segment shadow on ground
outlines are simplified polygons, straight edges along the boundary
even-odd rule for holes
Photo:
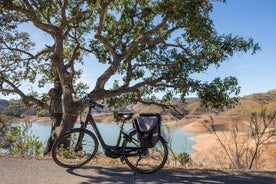
[[[199,184],[203,183],[218,184],[235,184],[239,183],[244,184],[276,184],[276,172],[233,172],[213,170],[195,170],[187,169],[189,170],[179,169],[163,169],[157,173],[151,174],[143,174],[137,173],[135,181],[133,178],[133,172],[128,168],[120,168],[114,167],[108,168],[96,166],[87,166],[82,168],[74,169],[68,169],[67,172],[75,176],[80,177],[86,178],[88,182],[82,182],[79,184],[98,183],[115,183],[120,184],[129,183],[169,183],[194,183]],[[87,173],[91,173],[91,175],[87,175]],[[91,170],[91,172],[88,171]]]

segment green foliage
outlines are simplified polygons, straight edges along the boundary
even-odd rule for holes
[[[43,146],[42,142],[38,140],[38,136],[37,138],[33,133],[31,129],[32,124],[25,122],[25,123],[19,126],[13,126],[9,124],[1,124],[0,127],[1,145],[0,143],[1,148],[5,150],[9,153],[14,155],[33,156],[37,155],[41,155],[43,151]]]
[[[211,83],[207,84],[208,83],[203,84],[198,91],[198,95],[199,97],[202,101],[202,105],[206,106],[204,107],[209,107],[217,109],[221,106],[227,106],[230,104],[237,104],[238,100],[237,96],[240,91],[240,87],[236,85],[238,84],[238,83],[236,78],[232,77],[228,77],[223,80],[219,78],[214,79]],[[232,94],[236,95],[233,97],[231,97],[231,93]]]
[[[114,110],[118,110],[121,107],[127,104],[132,103],[136,103],[137,98],[136,93],[128,93],[120,95],[119,95],[115,97],[107,98],[106,101],[108,104],[110,108],[114,108]]]
[[[184,165],[190,162],[191,159],[189,154],[186,152],[182,152],[184,153],[180,153],[177,157],[178,162],[179,161],[181,165]]]
[[[80,99],[85,95],[87,94],[87,90],[89,89],[88,84],[87,84],[83,82],[80,82],[76,84],[75,87],[74,95],[75,99]]]
[[[0,114],[0,124],[4,125],[2,124],[4,124],[8,121],[6,115],[2,114]]]
[[[36,115],[39,117],[44,117],[49,116],[49,114],[48,110],[47,110],[42,109],[38,110]]]
[[[23,109],[24,111],[24,108],[21,102],[20,101],[12,100],[8,103],[10,104],[5,108],[3,113],[9,116],[20,117],[22,112]]]
[[[0,114],[0,148],[5,148],[7,143],[6,144],[6,139],[5,139],[8,129],[7,125],[6,124],[8,120],[6,116],[7,115]]]
[[[18,93],[23,99],[25,103],[34,103],[44,108],[48,108],[41,95],[35,95],[31,87],[31,95],[24,94],[21,89],[22,82],[38,83],[39,87],[43,87],[48,83],[53,83],[54,78],[58,77],[62,81],[63,89],[70,86],[69,94],[63,95],[71,101],[75,95],[77,100],[80,95],[72,93],[83,93],[83,89],[89,89],[82,83],[76,84],[82,73],[76,64],[83,63],[84,56],[95,56],[98,62],[104,64],[105,70],[96,80],[95,86],[90,95],[95,101],[106,98],[111,98],[110,105],[117,105],[123,101],[114,98],[125,98],[132,102],[155,103],[157,93],[163,95],[161,102],[166,105],[175,96],[180,96],[183,100],[189,93],[197,93],[202,100],[202,104],[214,108],[237,102],[235,97],[239,92],[237,80],[233,77],[229,77],[222,80],[218,78],[209,84],[204,81],[200,81],[194,78],[195,74],[206,71],[211,66],[217,66],[238,52],[249,52],[253,54],[261,48],[252,38],[246,39],[229,33],[221,35],[217,32],[210,16],[213,10],[214,4],[225,0],[212,1],[200,0],[195,1],[173,0],[164,0],[128,1],[124,0],[104,1],[91,1],[81,0],[61,1],[55,0],[47,1],[32,0],[34,1],[7,1],[0,3],[2,18],[0,23],[2,28],[0,32],[2,36],[0,44],[1,48],[0,67],[2,85],[0,85],[0,92],[6,94]],[[42,31],[47,37],[46,42],[36,43],[32,41],[32,34],[22,28],[18,29],[18,25],[26,25],[27,21],[32,22],[36,31]],[[107,87],[111,82],[114,86],[108,90]]]

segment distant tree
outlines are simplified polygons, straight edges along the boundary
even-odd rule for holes
[[[204,105],[215,107],[226,104],[236,99],[228,97],[233,94],[237,95],[239,91],[237,79],[233,77],[222,79],[218,78],[209,83],[193,79],[194,74],[204,72],[211,66],[218,66],[237,52],[245,52],[249,51],[253,53],[260,48],[251,38],[247,40],[239,36],[227,35],[220,35],[216,32],[214,24],[209,15],[213,10],[213,3],[220,0],[213,1],[199,0],[194,1],[184,0],[136,0],[132,1],[120,0],[54,0],[50,1],[32,0],[0,0],[0,10],[1,14],[0,23],[0,53],[0,90],[2,94],[18,94],[26,104],[35,104],[43,108],[49,108],[46,101],[50,98],[32,90],[30,94],[22,90],[23,81],[43,87],[48,83],[53,83],[57,78],[60,82],[60,91],[64,101],[64,110],[59,134],[72,127],[76,120],[78,105],[75,93],[86,86],[82,83],[76,85],[76,80],[80,78],[82,72],[75,69],[77,63],[83,63],[83,57],[94,55],[97,59],[91,63],[101,62],[107,69],[96,79],[96,83],[89,96],[94,100],[107,99],[110,105],[115,105],[122,102],[139,102],[147,104],[153,104],[178,111],[175,105],[168,104],[172,97],[178,95],[182,100],[190,93],[198,93]],[[40,40],[38,44],[31,41],[36,31],[27,33],[23,25],[33,25],[37,31],[42,31],[45,36],[45,40]],[[157,102],[155,94],[164,94],[161,100]],[[108,87],[107,82],[113,82],[113,87]],[[57,100],[56,105],[60,106],[62,100]],[[92,72],[98,68],[90,68]]]

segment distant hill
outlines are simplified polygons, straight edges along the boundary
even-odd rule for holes
[[[0,112],[1,112],[9,105],[9,101],[8,100],[0,99]]]
[[[249,120],[253,112],[260,112],[262,108],[266,108],[268,113],[276,110],[276,90],[274,90],[264,93],[258,93],[246,96],[240,98],[239,104],[233,107],[227,109],[213,110],[208,109],[200,106],[200,100],[197,98],[190,98],[186,99],[186,103],[181,105],[185,107],[189,113],[185,118],[188,119],[200,118],[208,116],[211,114],[215,114],[217,118],[221,119],[234,120]],[[121,107],[120,111],[133,111],[137,114],[144,112],[160,112],[163,110],[159,107],[151,105],[150,106],[137,103],[139,104],[129,104]],[[0,99],[0,112],[5,112],[5,110],[9,105],[9,112],[13,110],[18,110],[18,107],[11,107],[10,103],[6,100]],[[24,107],[24,108],[21,112],[23,116],[28,115],[35,115],[36,111],[33,107],[29,108]],[[105,108],[103,112],[107,113],[112,111],[106,108]],[[174,99],[172,103],[180,103],[178,99]],[[173,119],[171,116],[171,118],[167,117],[169,119]]]
[[[259,113],[263,108],[267,110],[267,114],[276,111],[276,90],[271,90],[271,91],[264,93],[258,93],[246,96],[240,98],[239,102],[237,105],[222,109],[216,110],[216,111],[204,108],[200,106],[200,100],[196,98],[188,100],[186,106],[189,111],[189,115],[186,118],[200,117],[212,114],[215,114],[218,119],[226,120],[249,120],[251,116],[251,114],[256,112]]]
[[[186,103],[181,105],[190,113],[183,118],[188,119],[200,119],[208,117],[210,115],[215,115],[216,119],[220,119],[223,121],[228,120],[249,120],[253,112],[261,112],[262,108],[266,108],[267,112],[268,113],[276,111],[276,90],[274,90],[264,93],[258,93],[246,96],[240,98],[239,102],[237,105],[226,108],[215,110],[205,108],[200,105],[200,99],[196,98],[190,98],[186,99]],[[161,108],[153,105],[147,106],[139,103],[137,104],[130,104],[123,107],[120,109],[123,111],[127,110],[134,111],[138,114],[141,112],[161,112],[162,110]],[[173,103],[180,103],[178,99],[174,99]],[[166,117],[166,119],[173,119],[173,117]]]
[[[251,114],[257,112],[257,113],[261,112],[262,109],[266,109],[267,114],[276,111],[276,90],[271,90],[271,91],[264,93],[258,93],[242,97],[240,100],[240,103],[236,107],[226,111],[220,114],[222,115],[229,119],[243,120],[247,119],[248,120],[251,116]]]
[[[10,116],[15,117],[21,117],[27,115],[36,115],[37,110],[33,107],[27,107],[20,101],[19,100],[15,101],[9,101],[4,99],[0,99],[0,113]]]

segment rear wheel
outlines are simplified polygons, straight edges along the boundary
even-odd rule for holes
[[[159,140],[154,147],[150,148],[141,148],[138,140],[136,131],[135,130],[130,133],[128,138],[124,140],[122,147],[124,155],[124,158],[128,166],[134,170],[141,173],[148,174],[153,173],[161,169],[165,164],[167,160],[168,156],[168,150],[166,142],[162,136],[161,136]]]
[[[81,166],[87,163],[94,157],[97,152],[98,148],[98,142],[94,134],[91,132],[87,130],[77,129],[72,129],[72,130],[64,134],[60,137],[57,139],[52,148],[52,157],[55,162],[59,165],[63,167],[70,168],[76,168]]]

